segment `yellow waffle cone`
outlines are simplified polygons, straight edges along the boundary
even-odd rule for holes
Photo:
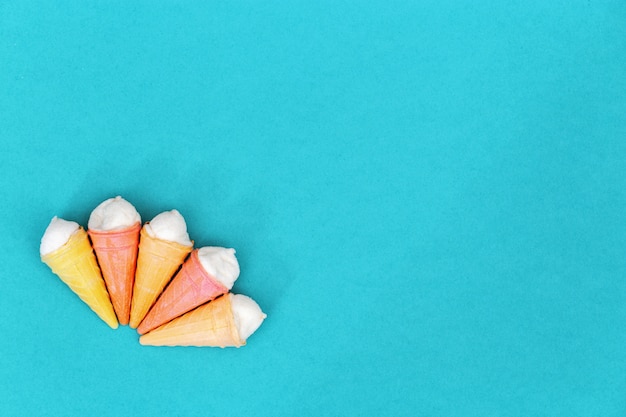
[[[185,246],[175,242],[163,240],[152,237],[146,232],[144,227],[141,231],[137,264],[130,316],[130,328],[137,328],[166,285],[194,246]]]
[[[99,268],[85,229],[79,228],[61,248],[41,257],[42,261],[48,265],[52,270],[64,282],[104,321],[113,329],[118,328],[118,322]]]
[[[231,305],[231,294],[226,294],[177,318],[168,323],[163,325],[140,337],[141,345],[166,346],[200,346],[223,347],[229,346],[238,347],[245,345],[245,341],[240,339],[235,323]]]

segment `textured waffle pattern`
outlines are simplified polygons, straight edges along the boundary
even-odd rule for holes
[[[42,261],[48,265],[57,276],[64,282],[104,321],[112,328],[118,328],[118,322],[93,251],[86,232],[81,228],[73,234],[65,245],[53,252],[42,257]]]
[[[110,295],[112,303],[120,323],[124,325],[128,324],[130,315],[130,308],[137,258],[139,235],[141,224],[137,222],[134,226],[120,230],[103,232],[90,230],[88,232]]]
[[[229,291],[223,285],[205,271],[198,258],[198,250],[193,250],[191,254],[178,273],[173,279],[146,316],[138,328],[138,333],[143,334],[211,300]]]
[[[147,334],[140,337],[140,343],[144,345],[165,346],[200,346],[225,347],[229,346],[238,347],[245,345],[245,341],[240,340],[234,321],[230,299],[232,295],[226,294],[156,329]]]
[[[191,251],[193,246],[185,246],[178,243],[159,239],[151,237],[143,227],[141,233],[134,288],[132,298],[130,318],[130,327],[135,328],[139,325],[166,285]]]

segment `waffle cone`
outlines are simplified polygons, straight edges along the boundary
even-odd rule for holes
[[[57,276],[75,293],[108,325],[114,329],[118,327],[118,322],[94,254],[85,229],[79,228],[61,248],[41,257],[42,261],[48,265]]]
[[[228,288],[225,287],[203,268],[198,257],[198,252],[196,248],[190,255],[180,270],[167,287],[145,317],[137,329],[140,334],[144,334],[201,305],[219,296],[228,292]]]
[[[235,324],[232,310],[230,294],[226,294],[177,318],[170,322],[159,327],[140,337],[141,345],[166,346],[184,346],[239,347],[245,345],[245,341],[241,340]]]
[[[141,231],[134,286],[132,298],[130,317],[130,328],[137,328],[166,285],[194,246],[185,246],[175,242],[160,239],[150,236],[144,227]]]
[[[89,230],[88,233],[90,237],[105,281],[110,294],[111,300],[120,324],[125,325],[129,322],[131,299],[135,274],[137,258],[139,235],[141,224],[137,223],[132,226],[124,229],[111,231],[101,231]]]

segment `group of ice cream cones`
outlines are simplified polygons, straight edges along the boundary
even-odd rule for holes
[[[194,346],[239,347],[245,345],[248,338],[259,327],[266,316],[255,301],[245,295],[229,293],[240,272],[234,249],[209,246],[195,249],[189,237],[184,219],[177,210],[163,212],[142,226],[140,214],[130,203],[118,196],[104,201],[92,211],[86,232],[78,223],[54,217],[42,237],[40,249],[41,258],[106,324],[115,329],[120,324],[136,328],[140,335],[139,342],[143,345],[168,346]]]

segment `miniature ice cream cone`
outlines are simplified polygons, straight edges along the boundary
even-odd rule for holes
[[[233,249],[214,247],[205,247],[193,251],[183,265],[181,269],[155,303],[137,329],[140,334],[144,334],[201,305],[229,291],[239,275],[239,266]]]
[[[141,222],[139,214],[132,205],[120,197],[116,197],[101,203],[92,213],[89,220],[88,232],[110,295],[113,306],[120,324],[125,325],[129,323],[131,301],[137,258],[139,235],[141,227]]]
[[[166,346],[199,346],[224,347],[239,347],[245,345],[248,338],[259,327],[266,316],[255,302],[247,296],[229,293],[222,296],[183,315],[168,323],[163,325],[140,337],[141,345]]]
[[[40,252],[42,261],[48,265],[57,276],[75,293],[109,326],[115,330],[118,326],[118,322],[87,234],[77,223],[63,220],[54,217],[43,238]]]
[[[184,219],[175,209],[171,211],[159,214],[142,228],[140,236],[139,251],[131,306],[130,321],[130,328],[137,328],[166,285],[191,251],[193,247],[193,242],[189,240]]]

